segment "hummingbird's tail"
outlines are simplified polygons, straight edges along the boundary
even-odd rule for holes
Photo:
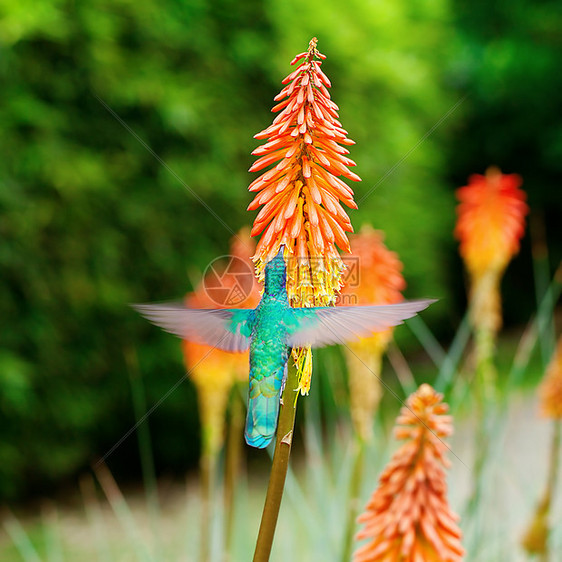
[[[245,432],[245,440],[248,445],[258,448],[265,448],[272,440],[275,435],[279,410],[281,387],[284,369],[279,369],[279,373],[275,373],[260,380],[251,376],[249,390],[248,408]]]

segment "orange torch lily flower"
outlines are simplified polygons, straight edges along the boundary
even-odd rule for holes
[[[468,185],[458,189],[456,193],[460,203],[457,209],[458,219],[454,233],[460,242],[460,252],[471,275],[477,278],[489,271],[503,272],[511,259],[519,250],[520,240],[524,233],[524,218],[528,211],[525,192],[519,188],[522,183],[521,177],[516,174],[502,174],[498,168],[490,167],[484,176],[477,174],[470,176]]]
[[[359,177],[348,169],[354,162],[347,157],[348,151],[344,146],[353,144],[338,119],[338,106],[329,98],[330,81],[321,69],[322,62],[326,57],[317,50],[317,41],[314,37],[310,42],[308,50],[297,55],[291,62],[298,67],[283,80],[284,87],[275,99],[279,103],[271,110],[278,113],[271,126],[256,135],[256,139],[267,139],[266,143],[252,152],[259,157],[249,170],[253,172],[271,167],[250,184],[249,191],[257,193],[247,210],[261,209],[256,217],[251,234],[255,236],[261,234],[254,258],[258,277],[262,279],[264,267],[277,253],[281,245],[286,246],[287,278],[287,291],[291,305],[295,307],[333,305],[341,285],[341,279],[344,266],[336,246],[345,251],[350,250],[346,232],[353,232],[349,218],[341,203],[356,209],[352,190],[340,177],[359,182]],[[308,392],[312,365],[310,348],[294,351],[294,358],[299,370],[302,392]]]
[[[457,208],[458,218],[454,234],[460,242],[460,252],[471,278],[471,317],[475,327],[484,329],[495,335],[501,326],[501,300],[499,287],[502,275],[512,257],[518,252],[525,225],[524,219],[529,210],[525,201],[526,193],[518,187],[523,183],[518,174],[502,174],[496,167],[490,167],[484,176],[476,174],[469,177],[469,185],[459,188],[456,193],[460,203]]]
[[[427,384],[422,384],[418,390],[409,397],[397,420],[395,431],[396,439],[407,440],[394,455],[380,477],[378,487],[373,494],[364,513],[357,520],[366,526],[357,534],[357,540],[369,538],[370,542],[356,551],[353,558],[354,562],[400,561],[409,562],[457,562],[462,560],[464,550],[461,544],[461,532],[457,524],[459,518],[451,510],[448,503],[445,469],[450,465],[446,457],[447,445],[441,440],[452,433],[452,419],[447,414],[448,406],[441,401],[443,397]]]
[[[275,99],[280,102],[271,110],[279,113],[272,125],[254,137],[269,141],[252,152],[259,157],[249,171],[257,171],[276,163],[274,167],[265,172],[250,185],[249,190],[258,193],[247,209],[253,210],[263,205],[255,220],[251,235],[263,234],[256,250],[256,258],[266,263],[275,256],[281,244],[285,245],[290,253],[299,257],[338,257],[335,245],[349,252],[349,245],[345,232],[353,232],[349,218],[339,201],[353,208],[358,208],[353,199],[353,192],[338,176],[359,182],[359,177],[347,168],[356,164],[346,156],[349,151],[341,145],[353,145],[338,119],[338,107],[330,98],[328,88],[332,85],[321,69],[321,59],[327,58],[316,49],[317,41],[315,37],[310,43],[309,49],[295,57],[291,64],[299,63],[298,67],[282,81],[286,85]]]
[[[352,255],[344,256],[349,265],[350,273],[342,291],[342,304],[346,305],[351,303],[359,305],[380,304],[393,304],[403,300],[401,291],[405,289],[406,283],[401,273],[403,266],[397,254],[389,250],[384,243],[384,233],[366,225],[361,228],[361,232],[351,238]],[[358,436],[368,442],[373,436],[373,418],[382,395],[380,381],[383,354],[392,338],[393,330],[389,329],[355,342],[350,342],[344,348],[349,374],[351,413],[353,425]]]
[[[483,395],[491,399],[495,386],[496,375],[493,360],[496,336],[502,324],[500,283],[504,271],[512,257],[518,252],[521,238],[524,233],[524,219],[528,211],[525,192],[519,188],[522,182],[521,177],[515,174],[502,174],[497,168],[491,167],[487,171],[485,176],[475,174],[469,178],[469,184],[456,190],[460,203],[457,208],[458,219],[454,234],[460,240],[460,252],[470,276],[470,319],[475,330],[476,342],[476,371],[484,390]]]

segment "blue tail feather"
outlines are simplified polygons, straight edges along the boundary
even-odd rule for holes
[[[245,438],[248,445],[258,448],[263,448],[267,447],[274,437],[276,431],[280,400],[278,394],[270,397],[261,394],[254,398],[250,398],[248,404],[248,412],[245,431]]]
[[[281,368],[271,376],[265,377],[260,380],[250,375],[248,408],[245,431],[245,440],[248,445],[258,448],[263,448],[267,447],[274,437],[276,432],[279,410],[282,381],[286,375],[287,364]]]

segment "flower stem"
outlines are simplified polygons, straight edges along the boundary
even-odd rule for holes
[[[545,523],[547,527],[547,532],[546,537],[548,537],[548,518],[550,514],[550,509],[554,496],[559,465],[561,438],[561,423],[557,419],[554,424],[551,444],[547,485],[542,502],[544,506],[545,516]],[[547,539],[545,546],[545,551],[541,560],[541,562],[547,562],[549,558],[548,541]]]
[[[210,550],[212,527],[212,509],[211,505],[213,500],[216,474],[216,455],[208,451],[204,451],[201,456],[200,460],[201,496],[202,507],[201,512],[201,547],[199,555],[200,562],[209,562],[211,553]]]
[[[348,516],[344,540],[345,541],[343,551],[342,562],[347,562],[351,559],[351,555],[355,528],[356,528],[356,521],[359,510],[360,493],[363,474],[365,443],[364,439],[358,438],[355,444],[354,460],[349,491]]]
[[[226,453],[224,493],[225,525],[225,560],[229,560],[229,555],[232,539],[235,507],[234,500],[234,492],[237,480],[240,474],[243,441],[242,437],[244,429],[244,405],[236,387],[233,392],[230,420],[228,427],[228,439]]]
[[[298,386],[298,379],[296,369],[289,360],[287,380],[283,394],[278,424],[275,452],[273,458],[268,488],[261,520],[253,561],[258,562],[265,562],[269,560],[281,503],[291,450],[296,410],[296,400],[295,392]]]
[[[550,510],[554,494],[556,483],[556,479],[559,468],[560,447],[561,435],[561,424],[559,420],[555,420],[554,424],[550,450],[549,467],[546,487],[536,507],[533,518],[522,540],[522,545],[529,555],[536,555],[539,562],[548,562],[550,558],[548,539],[550,531],[549,524]]]
[[[480,500],[484,483],[484,473],[491,446],[491,437],[493,429],[492,409],[497,399],[497,375],[495,365],[495,353],[496,337],[494,331],[487,326],[477,326],[475,330],[475,356],[476,361],[475,370],[476,421],[475,436],[475,458],[472,473],[472,490],[466,507],[466,516],[471,518],[475,516]],[[476,518],[476,525],[480,520]]]
[[[495,402],[497,395],[497,374],[494,362],[496,341],[496,335],[493,330],[486,327],[478,327],[475,332],[476,356],[476,362],[477,390],[481,407],[486,407]]]
[[[142,475],[146,493],[148,510],[154,538],[158,540],[159,535],[157,529],[157,525],[160,515],[160,510],[158,494],[158,487],[155,472],[154,458],[148,424],[140,424],[137,432],[138,438]],[[125,358],[128,369],[135,416],[138,423],[147,410],[145,390],[141,372],[139,367],[137,351],[132,348],[125,349]]]
[[[547,486],[545,496],[549,498],[549,504],[554,496],[554,492],[556,485],[557,476],[559,468],[559,464],[561,441],[561,422],[557,419],[554,423],[551,445]]]

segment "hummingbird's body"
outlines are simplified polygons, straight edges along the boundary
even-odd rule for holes
[[[264,292],[259,304],[255,311],[255,318],[251,336],[248,409],[245,437],[248,444],[260,448],[265,447],[271,440],[275,433],[281,388],[286,373],[289,353],[287,326],[284,320],[290,308],[286,288],[286,269],[282,261],[273,262],[265,269]]]
[[[246,443],[259,448],[267,447],[275,435],[282,384],[286,374],[290,348],[309,345],[315,347],[343,343],[348,340],[367,336],[400,323],[430,305],[432,300],[412,301],[391,305],[369,306],[292,308],[289,304],[286,287],[286,268],[282,248],[274,259],[266,265],[265,272],[264,293],[256,309],[189,309],[182,305],[136,305],[137,310],[147,318],[167,331],[186,339],[209,345],[227,351],[237,352],[250,350],[248,411],[245,432]]]

